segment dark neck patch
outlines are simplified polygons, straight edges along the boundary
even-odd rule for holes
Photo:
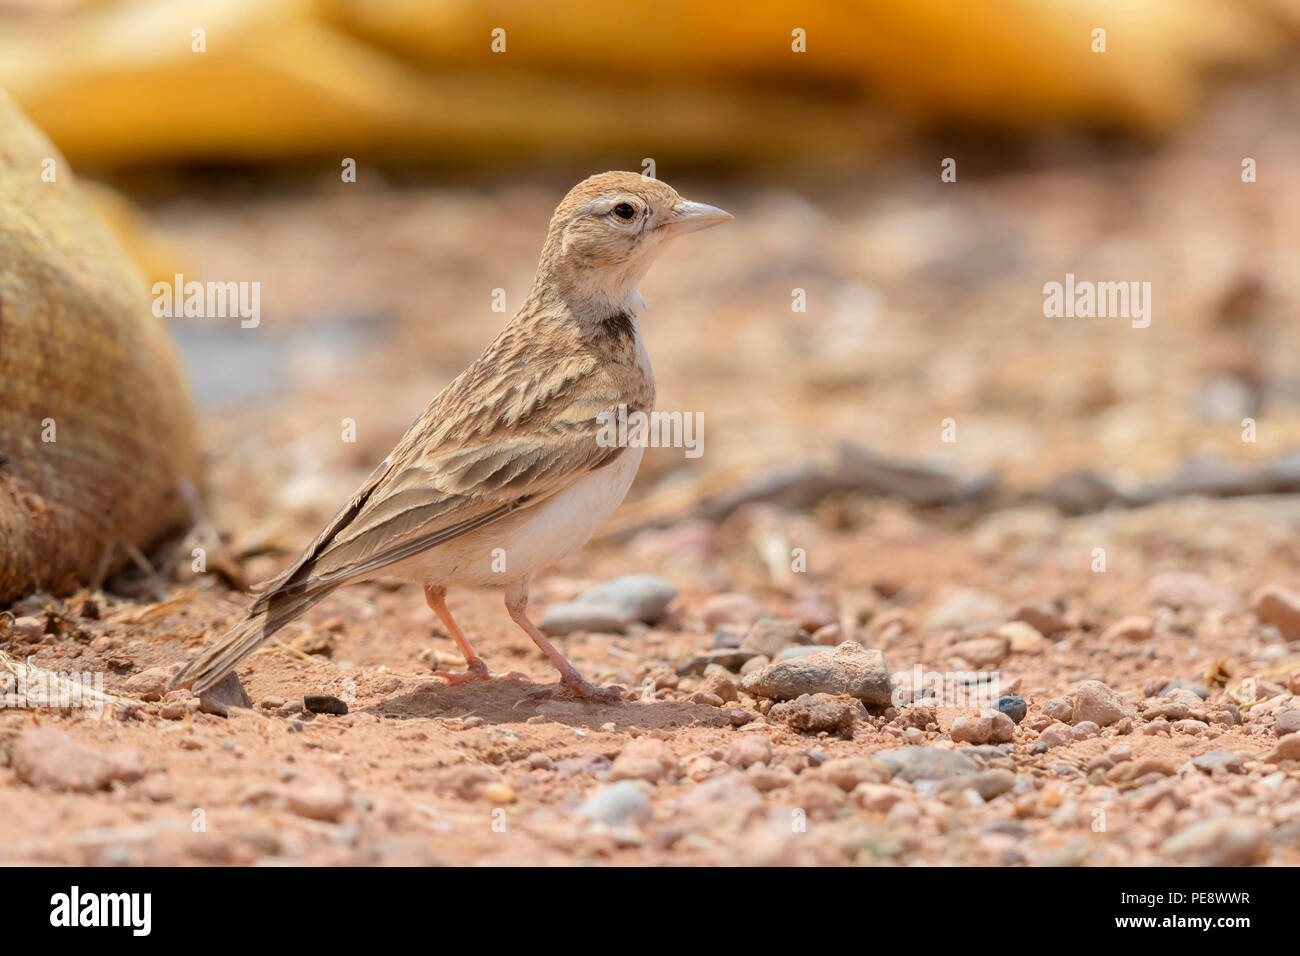
[[[625,311],[620,311],[600,321],[599,327],[601,332],[613,339],[620,340],[625,338],[629,341],[635,339],[635,326],[632,316]]]

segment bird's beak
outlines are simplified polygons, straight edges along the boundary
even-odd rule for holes
[[[699,202],[683,201],[678,206],[673,216],[665,225],[669,234],[674,236],[711,227],[733,219],[732,215],[717,207]]]

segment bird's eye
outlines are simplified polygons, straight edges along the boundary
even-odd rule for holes
[[[635,217],[636,213],[635,207],[625,201],[616,205],[612,210],[615,216],[625,221],[630,221]]]

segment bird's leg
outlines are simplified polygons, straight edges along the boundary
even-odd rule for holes
[[[426,601],[442,622],[460,649],[467,663],[466,671],[457,673],[443,672],[434,672],[434,676],[442,678],[452,685],[462,684],[477,680],[500,679],[524,679],[524,675],[517,672],[492,673],[478,656],[464,634],[454,620],[445,602],[445,588],[426,585],[425,590]]]
[[[506,607],[512,619],[524,630],[560,673],[560,687],[557,693],[551,692],[545,696],[570,696],[608,702],[621,700],[621,689],[616,687],[599,688],[585,680],[581,675],[547,639],[533,622],[526,615],[529,579],[525,578],[507,587],[505,594]]]

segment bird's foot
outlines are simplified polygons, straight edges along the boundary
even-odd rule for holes
[[[572,701],[579,700],[594,703],[616,703],[621,701],[624,688],[616,685],[601,687],[594,685],[580,677],[562,679],[560,683],[529,695],[523,700],[539,702],[550,700]]]
[[[449,672],[435,671],[432,676],[443,679],[448,685],[455,686],[481,680],[517,679],[522,680],[527,679],[525,675],[516,671],[502,672],[490,672],[483,660],[477,659],[469,665],[465,671],[457,672]]]

